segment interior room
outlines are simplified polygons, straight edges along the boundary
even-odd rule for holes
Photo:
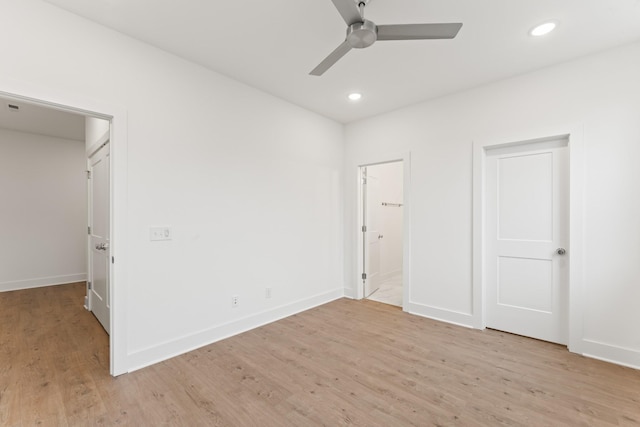
[[[5,35],[0,47],[0,425],[68,425],[634,425],[640,423],[640,310],[640,238],[640,167],[640,7],[637,0],[545,0],[525,3],[506,0],[342,0],[261,2],[1,0],[0,24]],[[377,301],[386,291],[393,300]]]

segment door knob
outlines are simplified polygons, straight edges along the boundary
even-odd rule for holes
[[[383,235],[379,235],[378,238],[378,239],[382,239],[384,236]]]
[[[560,255],[564,255],[566,252],[567,251],[563,248],[558,248],[556,251],[557,254]]]
[[[96,244],[95,247],[96,250],[106,250],[109,246],[109,244],[107,243],[99,243],[101,244]]]

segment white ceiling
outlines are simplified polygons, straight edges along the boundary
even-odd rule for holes
[[[45,0],[50,3],[190,60],[303,107],[344,123],[513,76],[640,39],[640,0],[372,0],[364,12],[367,18],[379,24],[462,22],[464,26],[455,40],[384,41],[362,50],[352,50],[321,77],[307,75],[319,62],[344,40],[346,26],[330,0],[91,0]],[[544,38],[532,38],[527,33],[534,25],[550,19],[559,21],[558,30]],[[364,98],[358,103],[349,102],[345,95],[354,90],[362,92]]]
[[[33,133],[67,139],[81,141],[85,142],[85,117],[82,115],[61,111],[51,108],[26,102],[0,98],[0,128],[23,132]],[[19,107],[18,111],[8,108],[9,104]]]

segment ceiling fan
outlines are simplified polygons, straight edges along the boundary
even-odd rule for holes
[[[462,27],[462,23],[407,24],[393,25],[378,25],[364,18],[364,9],[369,0],[331,0],[348,26],[346,39],[316,67],[311,71],[309,75],[320,76],[353,48],[365,48],[371,46],[376,40],[409,40],[432,39],[453,39]]]

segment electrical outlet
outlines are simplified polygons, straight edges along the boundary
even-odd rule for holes
[[[232,296],[232,303],[231,303],[233,308],[234,308],[238,307],[239,303],[239,298],[236,294],[236,296]]]
[[[270,299],[272,295],[272,289],[269,287],[267,287],[265,293],[265,298]]]

